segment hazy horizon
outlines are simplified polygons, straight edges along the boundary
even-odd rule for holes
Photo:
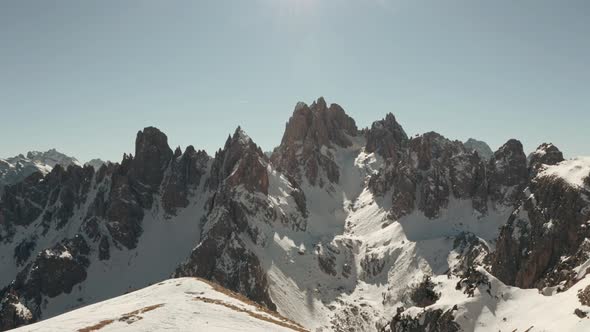
[[[590,154],[588,128],[590,124],[590,77],[589,2],[578,0],[565,4],[547,0],[495,1],[373,0],[369,1],[335,0],[169,1],[106,1],[96,2],[62,1],[58,3],[24,0],[0,2],[0,117],[0,158],[36,150],[55,148],[84,162],[94,158],[119,162],[124,153],[132,153],[136,132],[147,126],[156,126],[168,135],[170,147],[192,145],[213,155],[239,124],[265,152],[279,144],[287,121],[298,101],[309,103],[321,96],[342,106],[361,129],[392,112],[410,136],[434,130],[451,139],[465,140],[471,137],[487,142],[494,151],[511,137],[522,141],[527,154],[544,142],[554,142],[568,158]]]

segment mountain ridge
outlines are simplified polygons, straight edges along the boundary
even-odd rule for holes
[[[1,280],[3,306],[0,318],[27,307],[31,317],[24,323],[45,318],[174,276],[206,278],[252,299],[309,328],[402,331],[413,324],[418,304],[407,288],[430,275],[441,298],[427,308],[431,321],[471,327],[478,318],[471,306],[486,303],[487,283],[497,285],[491,291],[508,286],[539,287],[545,291],[558,287],[570,296],[584,274],[579,268],[588,262],[583,225],[590,216],[589,202],[584,198],[590,185],[586,159],[580,159],[577,164],[561,160],[557,152],[541,154],[530,168],[520,142],[509,139],[487,162],[462,144],[432,132],[409,138],[391,113],[362,131],[341,107],[321,98],[310,105],[299,103],[287,125],[282,142],[269,157],[238,127],[213,157],[192,148],[171,150],[165,134],[150,126],[137,133],[135,155],[124,155],[123,162],[94,167],[56,167],[46,175],[34,175],[6,190],[0,206],[0,264],[8,273]],[[569,246],[554,245],[561,240],[558,232],[540,232],[550,220],[534,211],[549,211],[556,216],[561,212],[551,206],[555,199],[578,207],[562,218],[554,218],[555,230],[566,229],[572,234]],[[529,231],[513,235],[520,224],[529,224]],[[572,310],[590,311],[582,304],[570,303]],[[574,187],[561,180],[575,177],[578,185]],[[556,267],[566,279],[547,273]],[[56,277],[48,282],[41,281],[47,273]],[[555,257],[571,257],[566,265]],[[488,326],[502,323],[486,318]],[[449,283],[458,284],[460,297]],[[24,322],[13,318],[12,327]],[[495,272],[501,281],[496,280],[487,271]],[[516,276],[523,265],[527,272]],[[543,236],[545,245],[536,245]],[[153,243],[167,244],[158,249]],[[508,258],[514,265],[503,263]]]

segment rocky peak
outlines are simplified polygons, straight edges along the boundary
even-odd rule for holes
[[[187,207],[189,203],[189,198],[199,186],[203,177],[206,173],[210,158],[204,150],[196,151],[193,146],[188,146],[184,152],[179,147],[175,150],[174,157],[168,177],[164,181],[162,199],[162,203],[164,208],[169,215],[175,215],[177,209]]]
[[[312,144],[319,147],[323,145],[330,147],[334,144],[345,147],[352,144],[346,135],[355,136],[357,132],[357,128],[353,119],[348,116],[340,106],[336,104],[332,104],[328,107],[324,99],[321,97],[308,106],[304,103],[298,103],[291,118],[288,121],[284,135],[282,139],[281,146],[290,145],[297,143],[303,143],[303,145]]]
[[[90,166],[92,167],[97,171],[104,165],[111,162],[106,162],[98,158],[94,159],[93,159],[84,164],[86,166]]]
[[[459,142],[450,140],[435,132],[429,132],[422,135],[414,137],[409,141],[409,145],[412,158],[417,163],[417,167],[422,170],[427,170],[432,166],[433,162],[439,160],[439,161],[448,160],[452,155],[462,151],[462,147]]]
[[[157,190],[162,180],[164,171],[172,158],[173,153],[168,144],[167,140],[167,136],[158,129],[154,127],[148,127],[137,133],[135,148],[135,157],[132,164],[131,173],[132,177],[143,185],[148,186],[153,190]]]
[[[338,167],[327,153],[322,153],[322,148],[347,147],[352,144],[350,137],[359,134],[354,120],[346,114],[342,108],[336,104],[328,105],[322,97],[308,106],[304,103],[298,103],[288,123],[280,145],[273,153],[271,160],[279,169],[300,180],[303,174],[313,186],[318,182],[321,186],[323,182],[321,173],[325,173],[329,182],[337,182],[339,177]]]
[[[0,159],[0,192],[2,192],[4,186],[14,184],[22,181],[27,177],[36,172],[39,172],[44,175],[49,173],[56,165],[60,165],[66,168],[71,165],[82,166],[75,158],[67,156],[53,149],[44,152],[32,151],[27,153],[26,157],[22,154],[10,158]]]
[[[506,203],[513,204],[526,184],[528,179],[527,159],[522,146],[521,142],[515,139],[510,139],[494,153],[493,157],[489,162],[490,181],[489,186],[490,195],[494,200]]]
[[[486,142],[477,140],[472,138],[469,138],[468,140],[463,143],[466,149],[470,151],[474,151],[477,152],[480,157],[481,158],[487,161],[491,159],[492,158],[494,153]]]
[[[529,172],[532,178],[543,165],[555,165],[565,160],[562,153],[556,146],[551,143],[543,143],[530,155],[529,162]]]
[[[26,158],[32,161],[47,165],[51,167],[54,167],[59,164],[66,168],[70,165],[75,165],[82,166],[76,158],[70,157],[60,152],[55,149],[51,149],[45,152],[33,151],[28,152]]]
[[[408,141],[408,137],[401,125],[397,122],[395,117],[392,113],[388,113],[384,119],[374,122],[366,134],[367,138],[366,151],[370,153],[376,152],[386,159],[394,162],[400,159],[404,149]]]
[[[234,132],[233,136],[229,136],[223,149],[217,152],[211,169],[211,176],[209,180],[209,189],[215,189],[225,182],[231,186],[243,185],[250,191],[256,191],[268,194],[268,176],[266,167],[267,163],[267,159],[263,152],[239,126]]]

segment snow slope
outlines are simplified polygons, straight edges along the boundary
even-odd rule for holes
[[[38,323],[16,329],[13,331],[42,331],[47,332],[60,331],[161,331],[165,330],[182,331],[306,331],[298,325],[247,300],[241,296],[226,290],[218,286],[196,278],[180,278],[167,280],[140,290],[60,315]]]
[[[563,179],[575,187],[583,187],[583,182],[586,177],[590,176],[590,157],[578,157],[570,160],[566,160],[556,165],[550,166],[545,166],[544,170],[539,175],[539,177],[548,176],[555,176]]]
[[[455,289],[458,279],[440,275],[432,280],[437,284],[435,291],[440,292],[442,296],[438,302],[427,308],[449,310],[455,305],[459,308],[455,313],[458,322],[464,331],[528,331],[532,332],[567,331],[571,332],[580,331],[590,331],[590,319],[577,317],[573,311],[578,308],[587,311],[589,307],[581,305],[577,297],[578,291],[590,285],[590,278],[583,279],[573,287],[565,292],[549,296],[542,295],[537,289],[522,289],[505,285],[482,268],[477,270],[487,276],[491,283],[491,291],[489,295],[486,291],[487,287],[481,287],[476,290],[473,297],[468,297],[460,290]],[[405,313],[416,315],[423,311],[423,308],[413,307],[408,309]]]

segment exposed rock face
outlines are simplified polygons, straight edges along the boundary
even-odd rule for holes
[[[129,177],[134,188],[141,196],[141,200],[143,208],[150,208],[152,203],[152,194],[157,192],[164,176],[164,172],[168,166],[173,156],[173,152],[168,145],[166,135],[154,127],[146,127],[143,131],[139,131],[137,135],[135,147],[135,158],[131,159],[129,167]]]
[[[237,202],[228,197],[223,193],[218,193],[215,199],[214,205],[208,217],[212,220],[208,222],[210,226],[209,230],[201,239],[200,243],[192,252],[187,262],[181,265],[175,272],[175,277],[190,276],[195,276],[212,280],[231,290],[238,292],[274,310],[276,307],[268,293],[268,282],[266,274],[257,257],[246,245],[240,234],[247,232],[248,225],[244,212]]]
[[[33,322],[33,316],[29,309],[20,302],[18,296],[14,293],[8,291],[3,296],[0,303],[0,329],[1,331],[12,329],[20,326],[29,324]],[[3,289],[0,293],[1,296],[5,291]]]
[[[169,214],[174,215],[177,209],[188,207],[189,202],[189,198],[198,188],[203,178],[207,171],[208,165],[210,159],[205,151],[195,151],[194,146],[188,146],[183,155],[178,148],[174,156],[175,157],[171,165],[168,177],[165,180],[163,187],[162,203],[164,208]]]
[[[464,144],[465,148],[469,151],[472,151],[477,152],[480,158],[486,161],[490,160],[493,157],[494,153],[486,142],[481,141],[471,138],[469,138]]]
[[[476,300],[490,290],[491,282],[479,267],[488,268],[505,282],[526,287],[560,286],[564,289],[574,284],[582,273],[577,269],[590,258],[590,227],[589,180],[575,179],[576,187],[563,181],[571,173],[556,172],[554,177],[541,176],[549,166],[559,162],[559,153],[547,145],[543,149],[551,152],[532,157],[529,170],[519,141],[510,140],[494,154],[489,163],[476,149],[433,132],[409,138],[391,113],[361,132],[340,107],[320,99],[310,106],[299,104],[287,126],[281,145],[269,158],[239,127],[213,158],[189,145],[185,151],[170,149],[165,135],[151,126],[138,133],[134,156],[125,155],[121,164],[106,164],[97,169],[55,166],[49,174],[36,173],[18,184],[8,186],[0,204],[0,241],[7,256],[0,255],[2,267],[17,263],[0,296],[2,325],[12,327],[43,317],[44,303],[51,307],[54,296],[74,302],[98,285],[85,274],[103,266],[114,271],[145,271],[150,268],[153,242],[164,244],[155,248],[160,263],[153,266],[160,270],[148,283],[169,275],[202,277],[214,281],[270,308],[306,310],[312,302],[328,330],[372,330],[389,306],[400,301],[414,306],[390,320],[391,314],[378,325],[394,331],[458,331],[453,310],[444,310],[447,287],[441,287],[447,274],[459,291],[452,294],[466,301]],[[511,210],[515,210],[495,243],[491,226],[502,223]],[[437,276],[405,289],[415,274]],[[455,224],[452,208],[472,205],[473,211],[460,211]],[[382,292],[383,304],[373,305],[376,291]],[[395,224],[393,220],[417,212],[417,215]],[[180,238],[186,246],[169,242]],[[301,317],[312,317],[314,313],[301,313]]]
[[[554,145],[550,143],[543,143],[538,147],[536,151],[531,154],[529,160],[529,173],[533,178],[543,165],[555,165],[565,160],[564,159],[562,152]]]
[[[571,257],[572,261],[577,261],[581,264],[588,253],[582,245],[585,238],[590,237],[590,232],[585,224],[590,218],[590,204],[584,197],[589,193],[583,188],[573,186],[559,178],[547,176],[537,176],[529,185],[530,193],[526,199],[514,212],[507,223],[501,230],[497,243],[497,249],[493,256],[492,273],[507,284],[525,288],[554,286],[563,281],[568,279],[567,265],[560,261],[565,257]],[[557,273],[549,272],[560,266],[565,269]]]
[[[59,164],[45,177],[40,173],[34,173],[23,181],[15,185],[7,187],[0,203],[0,239],[9,239],[13,234],[15,225],[26,226],[42,215],[43,221],[42,226],[46,230],[52,225],[57,225],[58,229],[64,226],[72,216],[74,209],[86,200],[94,172],[91,167],[82,168],[78,166],[70,166],[66,171]]]
[[[271,159],[274,165],[281,171],[294,177],[300,182],[304,177],[313,185],[318,184],[323,187],[325,179],[332,183],[338,182],[340,174],[338,167],[333,160],[328,148],[337,147],[346,147],[351,145],[350,136],[356,136],[358,130],[353,119],[349,117],[339,105],[333,103],[328,107],[324,99],[320,98],[310,106],[303,103],[297,105],[293,114],[286,126],[285,132],[280,145],[273,153]]]
[[[522,144],[518,140],[512,139],[507,142],[495,152],[493,157],[489,163],[489,190],[490,196],[494,201],[508,205],[512,205],[516,204],[528,180],[527,160],[523,150]]]
[[[388,113],[384,119],[379,121],[374,122],[366,134],[367,142],[365,150],[369,153],[376,152],[388,161],[388,162],[395,163],[403,158],[408,144],[408,137],[400,124],[396,120],[394,114]]]
[[[407,151],[398,155],[405,156],[396,163],[389,165],[370,179],[370,187],[375,193],[382,195],[390,189],[392,193],[392,218],[399,218],[410,213],[416,208],[423,212],[428,218],[436,218],[439,214],[440,210],[448,205],[449,199],[453,196],[459,199],[471,199],[476,210],[484,214],[487,210],[487,182],[485,165],[476,153],[468,152],[459,141],[451,141],[436,133],[431,132],[409,139]]]
[[[138,239],[142,232],[141,223],[144,217],[144,210],[152,208],[154,195],[162,193],[162,205],[167,213],[174,214],[177,208],[186,206],[191,190],[198,186],[202,173],[206,171],[207,155],[203,152],[196,153],[191,147],[181,156],[173,160],[174,155],[168,145],[166,135],[155,128],[149,127],[137,133],[135,149],[135,157],[128,155],[124,155],[122,163],[118,165],[111,164],[100,169],[97,175],[97,194],[85,219],[86,226],[91,229],[95,229],[100,220],[107,220],[106,227],[114,240],[118,243],[129,249],[135,248]],[[103,244],[102,248],[106,251],[106,240],[102,240]],[[166,173],[168,175],[167,182],[163,184]],[[100,234],[95,234],[93,238],[98,239]]]
[[[27,323],[40,318],[42,301],[44,296],[52,298],[64,293],[70,293],[75,285],[85,280],[87,275],[89,247],[81,235],[74,238],[62,241],[51,248],[40,252],[35,259],[25,267],[17,276],[14,282],[0,292],[1,299],[10,303],[20,302],[24,304],[24,310],[29,310],[33,313],[28,319]],[[14,328],[22,322],[14,321]]]
[[[446,311],[440,309],[424,311],[415,317],[408,316],[403,314],[403,308],[401,308],[393,319],[390,324],[390,332],[457,332],[461,330],[459,325],[454,321],[453,308]]]
[[[249,224],[248,217],[260,210],[267,210],[267,202],[261,198],[268,194],[269,183],[266,158],[261,149],[238,127],[233,136],[228,139],[223,150],[217,152],[211,168],[211,176],[208,181],[208,188],[215,192],[210,201],[207,215],[203,220],[206,231],[201,237],[199,243],[193,250],[189,259],[176,270],[175,276],[195,276],[213,280],[225,287],[240,293],[274,310],[276,307],[268,293],[268,284],[266,273],[256,255],[249,249],[244,236],[255,244],[258,240],[255,227]],[[243,204],[242,195],[248,195],[252,210]],[[241,188],[245,189],[246,193],[241,192]]]
[[[422,307],[427,307],[437,302],[440,298],[440,294],[438,294],[434,291],[435,285],[432,281],[430,276],[425,276],[422,281],[413,287],[410,292],[410,299],[415,306]]]
[[[451,273],[458,276],[463,276],[469,273],[468,270],[473,268],[475,266],[483,266],[488,265],[490,250],[487,244],[475,235],[471,233],[462,232],[457,236],[455,238],[453,247],[459,255],[459,257],[456,265],[451,267],[452,268]]]
[[[231,186],[235,186],[242,185],[251,192],[259,192],[267,194],[269,183],[266,157],[262,151],[245,133],[239,126],[233,136],[227,139],[224,149],[217,152],[211,168],[211,176],[209,180],[209,188],[213,190],[219,188],[225,180]]]
[[[581,304],[586,306],[590,306],[590,286],[588,286],[582,290],[580,290],[578,294],[578,298]]]

